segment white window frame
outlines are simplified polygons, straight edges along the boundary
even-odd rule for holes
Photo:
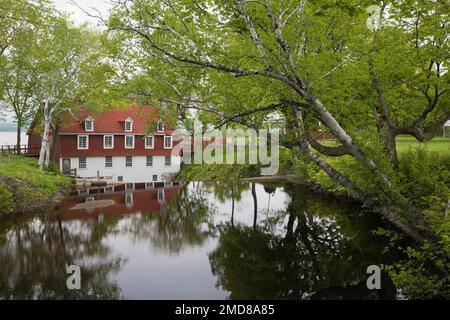
[[[145,136],[144,140],[146,141],[144,141],[145,145],[145,149],[154,149],[154,147],[155,137],[152,135],[147,135],[149,136]],[[151,137],[152,139],[152,144],[150,145],[147,144],[147,138],[148,138]]]
[[[147,155],[146,158],[146,167],[153,167],[154,161],[154,159],[153,155]],[[151,163],[151,165],[148,165],[149,161],[148,160],[150,156],[152,160]]]
[[[171,155],[166,155],[164,159],[164,163],[165,167],[170,167],[172,164],[172,160]],[[167,159],[169,159],[169,164],[167,164]]]
[[[157,131],[159,132],[163,132],[164,130],[164,122],[161,120],[157,122]],[[159,126],[162,125],[162,129],[160,131]]]
[[[82,170],[86,170],[87,168],[87,157],[79,157],[78,160],[78,169]],[[85,166],[84,167],[80,167],[81,159],[82,159],[86,160],[84,162]]]
[[[133,157],[131,156],[125,156],[125,167],[128,168],[132,168],[133,166]],[[131,160],[131,166],[127,166],[127,159],[130,158]]]
[[[134,205],[133,193],[131,191],[130,193],[126,193],[125,196],[125,203],[128,208],[132,208]]]
[[[154,183],[152,182],[146,182],[145,184],[145,188],[148,189],[153,189],[154,187]]]
[[[109,168],[107,169],[113,168],[113,157],[111,156],[105,156],[105,168]],[[111,166],[107,166],[107,158],[111,158]]]
[[[125,132],[132,132],[133,130],[133,120],[130,118],[129,118],[125,120],[125,127],[124,125]],[[127,123],[130,123],[130,128],[128,131],[127,128]]]
[[[160,203],[164,203],[165,201],[165,194],[164,189],[158,189],[157,192],[157,198]]]
[[[124,148],[127,149],[134,149],[135,145],[135,136],[133,135],[125,135],[124,138]],[[131,147],[127,146],[127,137],[132,137],[132,145]]]
[[[90,132],[94,131],[94,122],[92,118],[93,117],[90,117],[86,118],[84,122],[85,126],[85,131]],[[89,131],[87,128],[87,122],[90,122],[91,124],[91,128]]]
[[[88,150],[89,148],[89,135],[77,135],[77,149],[80,150]],[[86,147],[82,148],[81,146],[80,148],[80,139],[81,137],[85,137],[86,139]]]
[[[106,149],[114,149],[114,135],[104,135],[103,138],[103,148]],[[112,138],[111,141],[111,146],[109,147],[107,147],[105,143],[106,139],[106,137],[110,137]]]
[[[163,144],[164,149],[172,149],[173,147],[173,138],[174,137],[170,136],[165,135],[164,137]],[[166,147],[166,138],[170,138],[170,147]]]

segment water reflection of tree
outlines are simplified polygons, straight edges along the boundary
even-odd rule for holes
[[[366,280],[365,270],[368,265],[379,263],[382,245],[371,234],[371,223],[366,221],[367,217],[350,216],[349,210],[339,206],[333,202],[311,198],[304,194],[288,189],[291,200],[286,210],[260,221],[251,227],[229,223],[221,226],[218,247],[209,255],[213,273],[218,277],[218,285],[229,291],[231,299],[297,299],[311,295],[316,292],[317,297],[330,288],[339,288],[333,291],[338,292],[336,298],[349,287]],[[358,298],[367,298],[369,294],[367,289],[361,290],[358,286],[358,290],[349,290]],[[329,297],[334,293],[327,293]]]
[[[235,203],[242,199],[242,193],[248,190],[249,183],[238,180],[229,181],[219,180],[210,180],[212,181],[203,182],[202,186],[205,191],[213,193],[216,198],[222,203],[224,203],[228,200],[231,200],[231,223],[234,224]]]
[[[116,221],[111,221],[100,224],[94,221],[74,221],[64,222],[52,219],[48,215],[44,217],[26,221],[17,222],[7,227],[0,226],[3,235],[0,248],[0,297],[8,299],[115,299],[120,298],[120,289],[117,283],[110,279],[111,275],[119,271],[124,261],[119,257],[110,257],[111,249],[103,243],[104,237],[115,229]],[[73,264],[78,265],[81,269],[81,290],[68,290],[66,284],[67,277],[66,266]]]
[[[154,213],[130,217],[131,221],[121,231],[131,235],[138,240],[149,240],[149,243],[156,248],[174,253],[178,253],[184,248],[192,246],[200,246],[211,234],[207,226],[210,222],[211,213],[215,210],[207,201],[207,192],[203,189],[199,183],[190,183],[191,188],[186,185],[181,188],[171,202],[167,204],[163,214]]]

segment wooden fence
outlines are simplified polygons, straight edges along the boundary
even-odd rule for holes
[[[40,152],[40,146],[36,146],[20,145],[20,146],[19,150],[16,145],[1,145],[0,148],[0,153],[2,156],[6,156],[15,155],[19,154],[27,156],[38,156]]]

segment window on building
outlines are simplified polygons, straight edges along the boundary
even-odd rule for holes
[[[113,163],[112,156],[109,156],[105,157],[105,167],[107,168],[111,168],[113,167]]]
[[[91,119],[90,117],[85,120],[85,131],[93,131],[94,129],[94,127],[92,117]]]
[[[166,187],[172,187],[173,185],[173,183],[171,182],[165,182],[164,185]]]
[[[134,190],[134,183],[126,183],[125,188],[125,190]]]
[[[146,159],[146,166],[151,167],[153,166],[153,156],[147,156]]]
[[[152,179],[153,178],[152,180],[155,181],[153,182],[157,181],[158,177],[157,175],[153,175]]]
[[[104,138],[103,142],[104,146],[104,149],[113,149],[114,147],[114,136],[112,135],[105,135]]]
[[[129,149],[133,149],[134,147],[134,135],[126,135],[125,138],[125,148]]]
[[[123,182],[123,176],[118,176],[118,180],[119,182]]]
[[[165,196],[164,191],[163,189],[159,189],[157,193],[158,200],[161,202],[164,202]]]
[[[88,148],[88,144],[89,144],[88,140],[88,136],[86,135],[78,135],[78,139],[77,137],[78,142],[77,145],[78,145],[78,149],[83,150],[87,150]]]
[[[154,137],[152,136],[146,136],[145,139],[145,148],[148,149],[153,149],[154,147]]]
[[[87,167],[87,162],[86,157],[80,157],[79,160],[79,169],[86,169]]]
[[[172,147],[172,136],[164,136],[164,148],[167,149],[171,149]]]
[[[163,121],[158,121],[157,126],[157,131],[164,131],[164,125]]]
[[[128,167],[132,167],[132,156],[126,156],[125,166]]]
[[[169,155],[170,156],[165,156],[165,166],[171,166],[171,156]]]
[[[102,190],[104,190],[104,193],[110,193],[114,192],[114,188],[113,186],[109,186],[107,187],[106,187]]]
[[[129,208],[133,207],[133,193],[128,193],[127,195],[126,193],[125,202],[127,207]]]
[[[132,119],[127,119],[125,122],[125,131],[127,132],[131,132],[133,128],[133,123]]]
[[[145,188],[148,189],[150,189],[154,187],[154,183],[152,182],[146,182],[145,184]]]

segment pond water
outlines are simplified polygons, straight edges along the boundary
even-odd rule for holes
[[[6,132],[0,131],[0,145],[16,145],[17,143],[17,133],[15,132]],[[24,145],[28,143],[28,136],[26,135],[26,131],[21,133],[21,144]]]
[[[287,184],[230,183],[220,182],[208,183],[192,182],[187,184],[157,186],[149,184],[136,184],[121,187],[83,191],[66,199],[56,211],[20,221],[8,221],[0,225],[0,299],[96,298],[133,299],[327,299],[394,298],[395,289],[389,284],[376,292],[366,289],[366,266],[388,262],[390,258],[383,251],[386,243],[371,231],[382,225],[374,215],[355,206],[317,197],[298,187]],[[66,265],[78,265],[81,269],[81,290],[68,290],[66,284]]]

